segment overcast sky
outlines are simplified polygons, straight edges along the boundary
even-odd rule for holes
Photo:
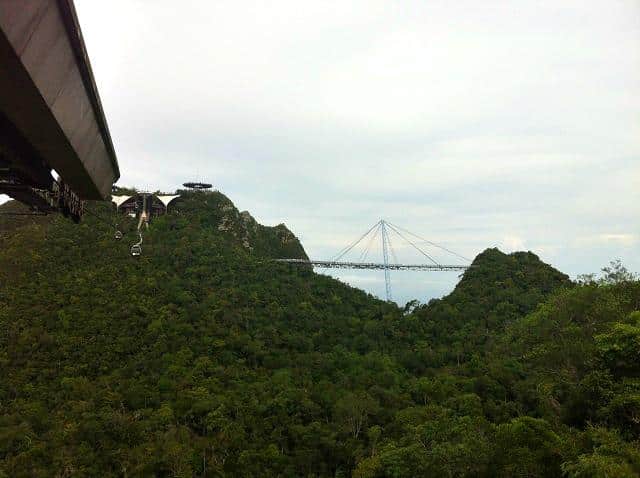
[[[531,250],[556,267],[572,275],[598,270],[612,258],[620,258],[632,269],[640,272],[640,4],[637,0],[461,1],[195,1],[75,0],[80,21],[122,171],[121,185],[172,191],[186,180],[207,180],[266,226],[284,222],[302,241],[310,257],[329,258],[382,217],[472,258],[486,247],[499,246],[503,251]],[[423,301],[451,290],[457,274],[392,273],[395,297],[400,303],[415,297]],[[374,293],[383,294],[383,273],[345,273],[339,276]],[[421,260],[398,241],[393,243],[401,263]],[[442,263],[451,258],[432,250]]]

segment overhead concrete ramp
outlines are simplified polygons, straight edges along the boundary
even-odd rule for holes
[[[51,208],[57,207],[56,201],[69,202],[66,207],[74,207],[74,201],[108,199],[113,184],[120,176],[118,164],[72,0],[0,0],[0,191],[43,210],[43,200],[49,202]],[[58,172],[60,180],[56,185],[51,170]]]

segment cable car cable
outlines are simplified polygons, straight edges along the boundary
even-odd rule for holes
[[[85,206],[85,211],[96,218],[100,221],[114,228],[116,231],[115,235],[114,235],[116,239],[121,239],[126,233],[119,230],[118,228],[118,224],[114,222],[109,221],[108,219],[104,219],[104,218],[92,211],[86,207]]]

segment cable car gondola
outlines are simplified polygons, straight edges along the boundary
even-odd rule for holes
[[[142,236],[142,235],[139,231],[139,241],[131,247],[131,255],[135,257],[136,256],[140,256],[142,252],[142,250],[141,246],[143,241]]]

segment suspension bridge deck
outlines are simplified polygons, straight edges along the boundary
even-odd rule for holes
[[[452,265],[428,264],[402,264],[390,263],[386,264],[380,263],[358,262],[329,261],[317,260],[289,259],[277,259],[274,261],[278,262],[296,265],[309,265],[316,266],[320,268],[341,269],[349,269],[398,270],[431,271],[463,271],[472,266]]]

